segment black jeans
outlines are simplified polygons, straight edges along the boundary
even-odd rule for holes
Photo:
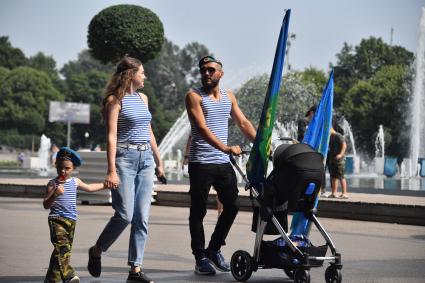
[[[191,238],[191,244],[192,252],[197,260],[205,256],[205,238],[203,224],[203,220],[207,211],[207,201],[210,188],[214,186],[218,197],[223,206],[223,211],[219,217],[210,241],[208,246],[208,250],[215,251],[219,251],[221,246],[225,244],[225,240],[236,216],[238,212],[239,208],[237,181],[235,173],[230,163],[222,164],[211,164],[189,163],[190,189],[189,193],[191,200],[189,222]]]

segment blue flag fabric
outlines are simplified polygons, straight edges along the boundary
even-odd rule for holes
[[[333,74],[333,69],[329,75],[329,79],[322,95],[319,105],[314,114],[313,118],[308,127],[302,142],[307,144],[323,155],[325,164],[329,147],[330,131],[332,124],[333,100],[334,85]],[[291,224],[291,235],[301,235],[308,236],[310,228],[310,221],[306,218],[302,212],[296,212],[293,216]],[[315,207],[317,207],[319,198],[317,197],[315,201]]]
[[[268,156],[271,144],[271,138],[273,127],[275,120],[275,112],[278,100],[281,80],[284,64],[286,45],[288,34],[288,27],[290,18],[291,10],[287,10],[284,17],[280,32],[275,54],[272,71],[268,87],[256,136],[246,167],[247,176],[251,185],[257,185],[265,181],[265,175],[267,171],[268,160]]]

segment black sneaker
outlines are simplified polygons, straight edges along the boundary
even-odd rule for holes
[[[129,283],[140,283],[138,282],[147,283],[154,283],[154,281],[147,276],[143,271],[140,271],[136,273],[134,273],[130,271],[126,282]]]
[[[89,258],[88,264],[87,268],[90,274],[94,277],[99,277],[101,273],[101,257],[97,257],[93,256],[93,247],[91,247],[88,252]]]
[[[213,265],[219,270],[223,272],[229,272],[230,270],[230,265],[227,263],[226,263],[224,258],[220,251],[215,252],[211,251],[207,251],[206,254],[206,256]]]
[[[195,270],[194,272],[199,275],[214,275],[216,272],[214,268],[211,264],[209,260],[207,258],[203,257],[202,259],[196,260]]]

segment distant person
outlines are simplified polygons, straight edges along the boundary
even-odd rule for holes
[[[22,150],[18,155],[18,160],[20,167],[22,167],[25,159],[25,154]]]
[[[107,129],[107,156],[108,168],[104,183],[107,188],[119,188],[112,192],[112,206],[115,211],[94,245],[89,250],[88,272],[95,277],[99,277],[102,269],[101,262],[101,254],[109,249],[129,224],[131,225],[128,255],[127,263],[130,267],[127,283],[137,282],[150,283],[155,282],[147,276],[141,267],[143,263],[146,242],[148,235],[148,225],[151,203],[153,185],[154,169],[159,180],[165,179],[163,167],[155,136],[152,130],[151,123],[152,116],[148,106],[148,96],[136,90],[143,88],[146,77],[142,63],[137,58],[125,57],[117,64],[115,72],[106,87],[102,110]]]
[[[58,151],[59,151],[59,147],[55,144],[53,144],[51,148],[51,165],[54,166],[55,166],[56,158]]]
[[[348,199],[347,189],[347,185],[345,177],[345,154],[347,146],[344,136],[339,133],[338,134],[332,126],[329,144],[329,149],[327,161],[327,166],[330,174],[331,180],[331,194],[327,197],[332,198],[341,198]],[[338,182],[341,185],[342,193],[337,197]]]
[[[317,107],[318,106],[314,105],[309,108],[304,117],[298,120],[298,129],[297,138],[298,142],[302,142],[304,138],[304,136],[308,128],[308,126],[312,120],[316,111]],[[327,197],[326,190],[326,176],[324,171],[323,176],[323,181],[322,185],[320,189],[321,193],[321,196]]]
[[[302,142],[303,139],[306,131],[307,131],[308,126],[312,119],[315,113],[317,107],[316,105],[312,105],[306,113],[304,117],[298,120],[297,138],[298,142]]]
[[[64,147],[59,150],[56,158],[55,165],[57,173],[57,177],[48,182],[46,192],[43,201],[43,205],[45,209],[50,209],[48,219],[51,241],[54,247],[50,260],[49,267],[46,274],[44,282],[47,283],[53,282],[76,283],[81,282],[70,264],[70,259],[72,250],[74,234],[77,218],[76,199],[77,201],[77,188],[87,192],[93,192],[105,189],[102,183],[87,184],[77,178],[71,176],[75,168],[81,165],[81,161],[80,156],[70,148]]]
[[[224,74],[221,62],[212,56],[206,56],[200,59],[198,66],[201,74],[202,87],[190,89],[185,98],[186,108],[191,125],[191,137],[189,159],[190,197],[191,201],[190,206],[189,225],[191,237],[191,248],[196,261],[195,273],[202,275],[212,275],[216,273],[213,265],[219,270],[225,272],[230,271],[230,266],[225,260],[220,250],[223,245],[239,209],[237,178],[229,158],[229,154],[237,155],[241,154],[240,146],[236,145],[231,146],[227,144],[228,134],[228,120],[230,116],[246,137],[251,141],[255,140],[256,131],[249,120],[245,116],[239,107],[235,95],[231,91],[220,88],[219,83]],[[215,188],[218,198],[223,205],[223,211],[219,217],[210,241],[206,249],[203,221],[207,211],[207,200],[211,185]]]
[[[102,152],[100,151],[102,150],[100,145],[98,144],[96,144],[92,151],[98,152]]]

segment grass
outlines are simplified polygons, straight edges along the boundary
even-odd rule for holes
[[[4,168],[3,169],[7,168],[11,168],[16,169],[14,168],[19,168],[21,167],[18,161],[4,160],[0,160],[0,168]]]

